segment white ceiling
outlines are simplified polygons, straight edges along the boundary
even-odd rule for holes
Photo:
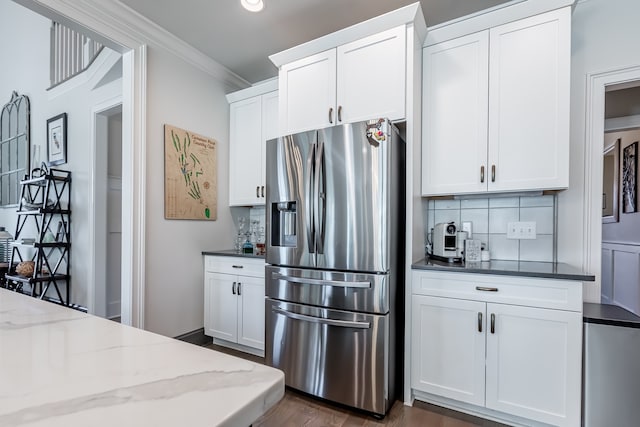
[[[240,0],[119,0],[124,4],[157,24],[249,82],[253,83],[277,76],[277,70],[267,57],[273,54],[412,3],[417,0],[265,0],[265,9],[258,13],[249,12],[240,7]],[[509,1],[505,0],[420,0],[428,27]]]

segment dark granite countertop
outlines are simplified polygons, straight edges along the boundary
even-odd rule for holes
[[[625,309],[615,305],[592,303],[583,303],[583,318],[586,323],[592,323],[616,326],[631,327],[640,329],[640,317]]]
[[[452,263],[431,259],[427,257],[411,264],[413,269],[455,272],[488,274],[501,275],[557,279],[583,281],[594,281],[596,277],[568,264],[560,263],[521,261],[506,261],[494,260],[486,262],[464,263]]]
[[[232,257],[251,258],[256,258],[263,259],[266,257],[263,255],[257,255],[251,254],[239,253],[234,250],[216,250],[212,251],[202,251],[202,255],[226,256]]]

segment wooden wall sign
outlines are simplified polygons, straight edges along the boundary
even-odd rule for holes
[[[217,220],[217,141],[176,127],[164,124],[165,153],[165,219]]]

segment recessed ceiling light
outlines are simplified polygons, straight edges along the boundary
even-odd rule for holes
[[[241,5],[246,9],[252,12],[257,12],[261,11],[264,7],[264,5],[263,0],[241,0]]]

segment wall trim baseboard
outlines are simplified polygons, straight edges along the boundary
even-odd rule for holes
[[[204,328],[199,328],[199,329],[179,335],[179,336],[174,337],[175,339],[197,345],[203,345],[208,344],[212,342],[212,338],[205,335],[204,332]]]

